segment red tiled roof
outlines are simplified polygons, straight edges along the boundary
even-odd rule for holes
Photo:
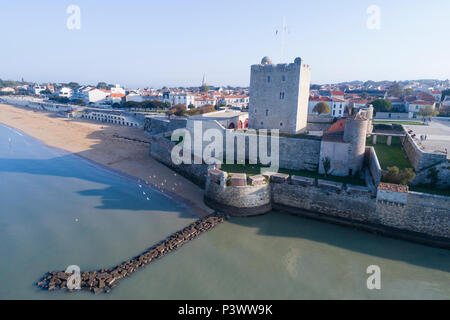
[[[121,98],[125,96],[125,94],[117,93],[113,93],[109,96],[112,98]]]
[[[327,97],[310,97],[309,100],[312,101],[332,101],[331,98]]]
[[[338,119],[326,132],[326,134],[328,134],[342,132],[344,131],[346,123],[346,119]]]
[[[378,184],[378,189],[388,191],[399,192],[404,193],[408,193],[408,191],[409,189],[407,185],[402,185],[387,183],[382,182]]]

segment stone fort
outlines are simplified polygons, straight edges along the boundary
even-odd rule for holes
[[[249,128],[254,129],[279,129],[281,132],[294,134],[306,130],[308,107],[310,81],[310,66],[303,63],[301,58],[296,58],[294,63],[274,65],[269,57],[264,57],[260,64],[251,66],[250,90],[249,113]]]

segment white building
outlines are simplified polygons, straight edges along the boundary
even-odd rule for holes
[[[409,103],[408,104],[407,109],[409,114],[409,118],[416,118],[418,117],[417,113],[422,109],[429,108],[433,108],[431,109],[435,110],[436,103],[432,102],[424,101],[413,101]]]
[[[342,99],[336,98],[332,98],[332,103],[330,106],[331,112],[331,116],[339,118],[344,116],[345,107],[346,105],[346,101]]]
[[[108,102],[112,104],[121,104],[122,102],[122,100],[125,96],[125,94],[117,93],[111,93],[107,98]]]
[[[126,97],[126,101],[129,102],[137,102],[139,103],[144,101],[144,100],[141,94],[133,92],[131,93],[129,93]]]
[[[94,87],[82,87],[77,90],[76,94],[73,95],[72,99],[80,99],[84,101],[86,103],[97,103],[106,102],[106,98],[107,98],[109,94],[109,90],[104,90],[98,89]]]
[[[219,104],[223,104],[227,106],[231,106],[241,108],[245,108],[248,106],[249,102],[249,96],[247,95],[226,95],[219,98],[218,101]]]
[[[115,87],[111,87],[110,91],[112,95],[113,94],[121,94],[125,96],[125,92],[126,93],[124,89],[119,86],[121,85],[116,84]]]
[[[8,87],[3,87],[5,88],[1,88],[0,91],[2,93],[8,94],[12,93],[16,93],[15,92],[14,88]]]
[[[72,97],[73,91],[72,89],[67,87],[63,87],[63,89],[62,87],[58,93],[59,98],[60,97],[64,97],[68,98]]]
[[[34,94],[37,95],[39,95],[41,92],[46,90],[46,87],[45,86],[37,85],[38,84],[31,86],[27,89],[30,91]]]
[[[190,105],[194,105],[195,107],[195,95],[191,93],[176,93],[174,94],[170,94],[169,97],[169,102],[173,105],[179,104],[183,104],[187,107]]]
[[[217,100],[216,98],[212,98],[208,96],[196,96],[193,104],[195,108],[210,104],[211,105],[215,106],[217,104]]]

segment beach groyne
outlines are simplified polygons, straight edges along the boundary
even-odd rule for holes
[[[96,294],[103,292],[109,293],[112,289],[116,287],[119,281],[126,277],[131,275],[149,264],[161,258],[202,234],[210,230],[227,219],[226,215],[219,213],[214,213],[196,221],[182,229],[172,234],[162,241],[156,244],[134,258],[125,261],[119,265],[111,268],[80,272],[80,289],[90,291]],[[45,274],[36,285],[41,288],[50,291],[61,289],[65,289],[70,292],[73,291],[67,285],[68,279],[73,279],[72,274],[64,271],[53,271]]]

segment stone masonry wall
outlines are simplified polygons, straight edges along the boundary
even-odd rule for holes
[[[377,212],[379,216],[381,224],[388,226],[435,236],[450,238],[450,197],[413,192],[409,192],[405,195],[406,199],[406,204],[393,201],[377,201]]]
[[[266,213],[271,210],[271,192],[270,185],[266,183],[258,185],[232,186],[222,185],[212,180],[208,177],[205,190],[205,202],[216,209],[222,210],[226,213],[235,216],[245,216],[256,215]]]
[[[146,116],[144,124],[144,130],[150,134],[154,135],[175,130],[175,129],[187,127],[186,126],[187,119],[170,119],[159,117],[150,117]]]
[[[446,155],[442,154],[425,152],[420,149],[408,133],[405,138],[402,139],[403,147],[412,165],[416,172],[418,172],[426,168],[430,167],[446,160]]]
[[[270,211],[273,207],[279,210],[298,213],[306,212],[310,215],[315,213],[317,217],[324,216],[340,218],[348,224],[357,223],[365,225],[368,230],[372,228],[378,231],[383,227],[395,228],[385,232],[391,235],[395,235],[399,233],[396,229],[415,233],[407,239],[417,239],[417,237],[429,236],[450,240],[450,197],[413,192],[409,192],[405,186],[391,185],[395,190],[383,189],[380,184],[376,197],[367,187],[355,186],[324,180],[315,180],[310,178],[266,173],[264,175],[265,180],[259,184],[247,184],[247,176],[232,178],[239,175],[233,174],[230,179],[225,172],[215,169],[215,177],[210,176],[214,180],[207,183],[205,202],[210,205],[206,199],[213,199],[212,207],[225,213],[230,209],[234,215],[246,215],[261,214]],[[262,176],[252,176],[248,180],[258,181]],[[259,208],[257,212],[250,211],[255,207]],[[240,185],[239,179],[245,180],[244,184]],[[406,188],[406,191],[394,191],[398,189]],[[227,181],[233,183],[227,186]],[[221,209],[220,204],[224,205]]]
[[[376,213],[376,204],[371,193],[367,192],[361,193],[351,192],[351,189],[338,190],[328,189],[326,187],[308,186],[285,184],[278,184],[272,183],[272,193],[274,203],[320,213],[332,216],[361,221],[377,223],[378,219]]]
[[[380,165],[374,148],[372,147],[366,147],[365,157],[366,163],[366,165],[368,168],[374,184],[376,187],[380,183],[382,174],[382,170]]]
[[[208,170],[211,166],[203,163],[201,164],[185,164],[175,165],[172,161],[171,156],[171,152],[176,143],[165,138],[165,134],[161,134],[152,136],[150,140],[150,156],[166,165],[182,175],[194,181],[200,185],[204,186],[206,182],[206,178],[208,174]]]
[[[317,171],[319,165],[321,141],[320,139],[297,138],[279,137],[279,162],[280,168],[295,170],[300,170]],[[255,134],[235,132],[231,135],[236,136],[234,148],[234,154],[237,155],[238,145],[236,140],[244,136],[245,140],[246,160],[249,158],[250,143],[249,144],[250,138],[255,136]],[[271,154],[271,144],[270,137],[267,138],[267,150],[268,154]],[[256,151],[259,155],[259,137],[256,138],[258,148]]]

